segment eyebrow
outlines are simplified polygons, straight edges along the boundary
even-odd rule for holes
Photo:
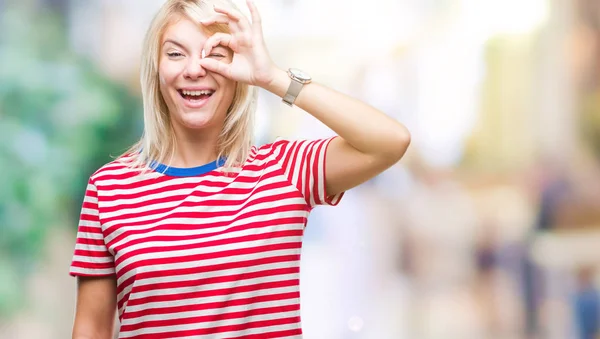
[[[187,49],[180,43],[174,40],[170,39],[166,39],[163,44],[163,46],[168,43],[174,44],[175,45],[182,49],[187,51]]]

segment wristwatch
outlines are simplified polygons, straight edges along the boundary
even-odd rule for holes
[[[283,102],[291,107],[294,103],[303,86],[310,83],[313,79],[307,73],[301,70],[294,68],[289,68],[287,74],[291,78],[291,82],[285,95],[282,100]]]

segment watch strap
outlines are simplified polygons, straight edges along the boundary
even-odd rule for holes
[[[282,101],[291,107],[294,103],[301,90],[303,86],[303,84],[302,83],[292,78],[289,86],[287,92],[283,98]]]

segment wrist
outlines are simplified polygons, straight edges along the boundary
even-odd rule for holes
[[[287,72],[275,66],[271,72],[270,81],[261,86],[264,89],[282,98],[286,93],[289,86],[291,80],[288,75]]]

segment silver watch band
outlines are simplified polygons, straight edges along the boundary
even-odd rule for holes
[[[290,85],[288,88],[287,92],[283,98],[282,101],[291,107],[294,103],[301,90],[303,86],[303,84],[295,79],[291,79]]]

